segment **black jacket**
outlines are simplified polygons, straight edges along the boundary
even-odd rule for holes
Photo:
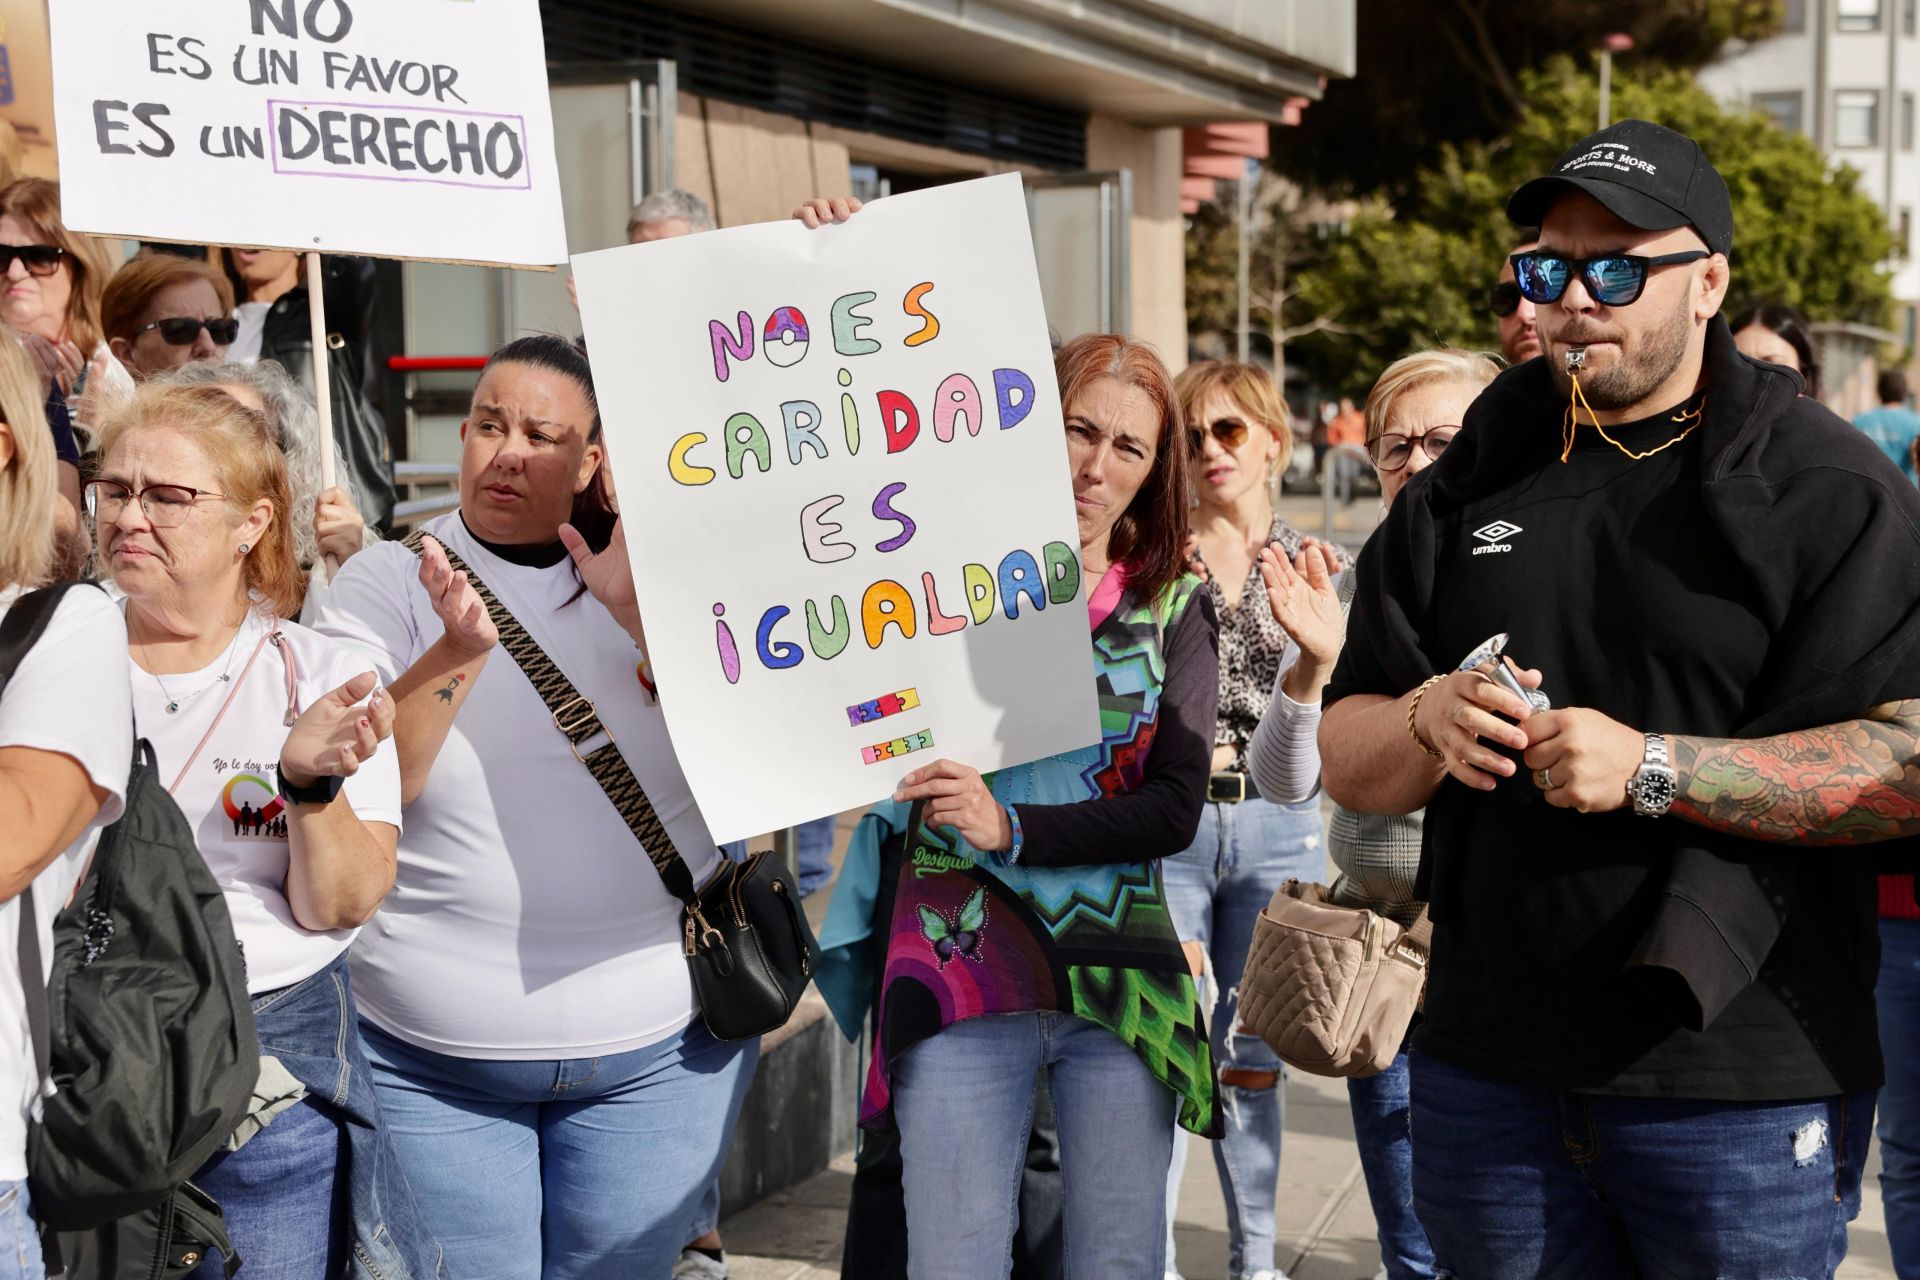
[[[1867,438],[1817,402],[1801,398],[1797,375],[1741,356],[1723,319],[1709,324],[1705,356],[1708,395],[1701,430],[1700,500],[1736,558],[1728,573],[1743,575],[1769,622],[1770,645],[1762,685],[1751,705],[1767,708],[1735,734],[1757,738],[1859,718],[1888,692],[1920,697],[1920,689],[1888,691],[1920,637],[1920,494]],[[1673,851],[1661,905],[1630,959],[1629,972],[1680,1027],[1701,1031],[1761,975],[1796,901],[1856,901],[1876,861],[1920,851],[1914,840],[1891,842],[1874,850],[1788,848],[1726,836],[1676,819],[1656,824]],[[1394,679],[1407,690],[1453,665],[1458,656],[1427,651],[1440,520],[1460,506],[1538,471],[1559,456],[1559,434],[1537,429],[1566,403],[1542,358],[1503,373],[1471,406],[1459,437],[1438,462],[1408,485],[1359,559],[1358,591],[1385,632],[1373,641]],[[1429,810],[1423,882],[1436,849],[1461,836],[1434,822]]]
[[[366,372],[370,360],[375,270],[372,259],[328,255],[323,262],[324,305],[329,337],[329,371],[334,434],[338,464],[364,517],[383,531],[389,530],[396,494],[390,445],[385,421],[366,391]],[[313,395],[312,347],[307,288],[304,283],[278,298],[267,311],[260,358],[277,360],[309,395]]]

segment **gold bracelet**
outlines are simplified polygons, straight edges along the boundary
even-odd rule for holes
[[[1414,693],[1408,708],[1406,723],[1409,736],[1422,751],[1433,759],[1445,763],[1445,754],[1420,737],[1415,727],[1415,717],[1424,695],[1435,685],[1446,679],[1445,675],[1434,675],[1420,685]]]

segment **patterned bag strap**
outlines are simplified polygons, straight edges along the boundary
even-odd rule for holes
[[[452,569],[465,573],[499,633],[499,643],[520,668],[551,714],[553,722],[619,813],[643,848],[669,891],[686,906],[696,906],[697,898],[690,868],[676,850],[641,785],[622,756],[612,734],[600,720],[592,703],[579,693],[560,669],[476,574],[450,547],[440,544]],[[403,544],[417,555],[421,552],[423,533],[416,530]],[[580,747],[598,735],[605,735],[606,744],[582,756]]]

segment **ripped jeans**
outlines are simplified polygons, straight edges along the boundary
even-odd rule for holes
[[[1858,1213],[1874,1108],[1872,1092],[1800,1101],[1744,1103],[1581,1094],[1498,1081],[1414,1051],[1410,1056],[1414,1205],[1432,1243],[1440,1277],[1461,1280],[1696,1280],[1702,1277],[1827,1280],[1846,1254],[1847,1225]]]
[[[1324,830],[1317,799],[1295,806],[1280,806],[1256,797],[1236,804],[1207,803],[1192,847],[1161,862],[1167,906],[1179,938],[1205,948],[1210,968],[1208,1023],[1215,1059],[1220,1068],[1276,1074],[1273,1087],[1252,1090],[1223,1082],[1221,1091],[1227,1134],[1212,1150],[1226,1203],[1230,1240],[1229,1280],[1244,1280],[1274,1266],[1275,1209],[1284,1121],[1283,1065],[1263,1041],[1250,1034],[1235,1034],[1239,983],[1258,914],[1285,880],[1324,881],[1327,870]],[[1189,1137],[1177,1132],[1168,1183],[1168,1271],[1176,1271],[1172,1230]]]

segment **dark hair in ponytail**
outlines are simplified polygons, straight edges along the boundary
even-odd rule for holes
[[[588,444],[602,444],[603,428],[589,362],[583,345],[556,334],[536,334],[518,338],[495,351],[481,371],[481,379],[499,364],[519,364],[555,373],[575,383],[585,398],[593,414],[587,437]],[[596,554],[605,550],[611,540],[617,512],[607,478],[607,465],[604,457],[587,485],[574,497],[569,523],[579,531]],[[575,601],[585,591],[584,582],[568,603]]]

